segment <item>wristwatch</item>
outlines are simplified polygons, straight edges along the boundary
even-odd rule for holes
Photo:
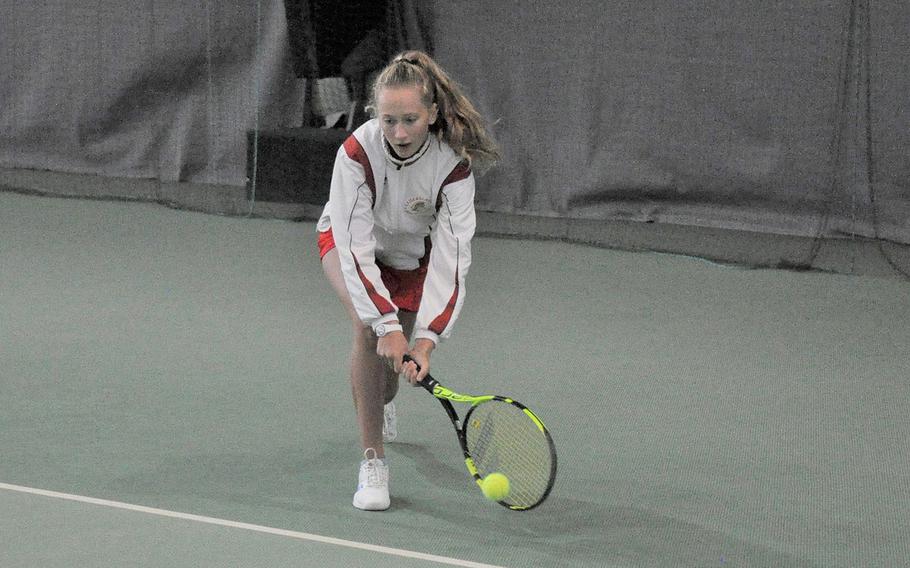
[[[383,337],[392,332],[399,331],[403,331],[402,325],[398,324],[383,323],[376,326],[375,331],[377,337]]]

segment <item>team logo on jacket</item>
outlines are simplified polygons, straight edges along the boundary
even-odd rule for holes
[[[429,205],[429,200],[424,198],[418,197],[412,197],[406,201],[405,205],[405,209],[407,213],[414,214],[419,214],[425,211]]]

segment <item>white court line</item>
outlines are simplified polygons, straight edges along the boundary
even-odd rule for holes
[[[0,490],[8,491],[76,502],[182,520],[290,538],[300,540],[311,541],[355,549],[371,551],[389,555],[430,561],[442,564],[467,568],[504,568],[498,566],[398,549],[380,546],[306,533],[179,512],[77,495],[63,493],[8,484],[0,482]]]

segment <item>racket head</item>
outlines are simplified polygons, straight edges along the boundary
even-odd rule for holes
[[[462,423],[462,439],[465,445],[465,451],[471,461],[469,468],[478,482],[491,473],[498,472],[508,477],[510,484],[509,495],[498,503],[512,510],[521,511],[533,509],[545,500],[554,486],[557,469],[557,455],[551,435],[540,419],[529,409],[522,404],[506,397],[496,396],[472,405]]]

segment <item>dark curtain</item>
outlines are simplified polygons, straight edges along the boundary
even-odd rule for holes
[[[570,3],[466,0],[434,3],[437,32],[433,37],[436,59],[452,73],[495,125],[494,131],[504,150],[504,161],[478,183],[478,208],[490,211],[540,216],[670,223],[813,236],[883,237],[910,243],[910,73],[906,72],[910,55],[910,2],[869,0],[772,2],[706,0],[694,2],[574,0]]]
[[[409,49],[419,49],[432,53],[432,17],[434,12],[432,3],[409,0],[349,0],[345,2],[330,0],[286,0],[290,48],[294,58],[297,77],[307,78],[304,108],[304,124],[317,125],[320,119],[312,111],[313,91],[316,79],[325,77],[345,76],[351,97],[356,103],[355,125],[365,121],[363,108],[369,97],[369,82],[373,74],[380,69],[398,52]]]
[[[910,41],[910,3],[902,0],[800,0],[770,3],[753,0],[703,0],[673,4],[662,0],[575,0],[562,4],[541,0],[391,0],[367,18],[349,2],[210,2],[199,5],[168,0],[147,0],[142,11],[111,0],[8,3],[0,23],[0,167],[235,185],[246,184],[247,132],[273,125],[286,96],[286,77],[323,75],[333,68],[359,84],[358,100],[365,100],[369,77],[395,53],[408,48],[426,49],[450,72],[489,120],[505,154],[502,163],[478,180],[477,209],[525,216],[649,222],[813,236],[876,237],[910,244]],[[345,27],[361,34],[344,47],[329,48],[323,62],[311,38],[334,33],[321,28],[328,6],[338,10]]]
[[[173,0],[147,0],[138,4],[103,0],[48,0],[40,2],[4,2],[0,25],[0,167],[241,186],[246,183],[247,131],[277,123],[292,85],[285,8],[279,0],[190,3]]]
[[[395,54],[405,50],[416,49],[432,54],[433,50],[434,20],[433,16],[435,11],[431,2],[416,0],[387,0],[386,32],[387,58],[391,58]]]

